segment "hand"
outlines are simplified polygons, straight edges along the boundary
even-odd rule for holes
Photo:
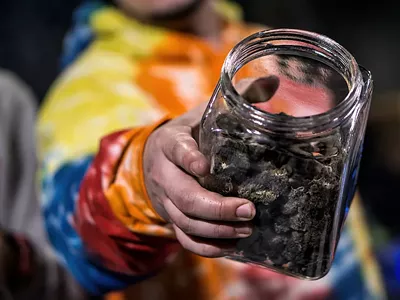
[[[167,123],[150,135],[144,153],[144,177],[147,190],[154,208],[160,216],[171,223],[175,231],[178,240],[184,248],[199,255],[207,257],[216,257],[223,256],[234,247],[235,243],[234,239],[248,237],[252,231],[249,221],[255,216],[255,206],[247,200],[236,198],[226,198],[218,194],[208,191],[200,186],[196,179],[205,176],[209,171],[209,163],[203,154],[199,151],[197,143],[193,136],[194,132],[198,126],[206,105],[201,105],[184,115]]]
[[[233,249],[236,243],[235,239],[247,237],[252,234],[252,228],[249,222],[255,217],[255,208],[253,203],[245,199],[227,197],[208,191],[200,186],[196,179],[207,175],[210,167],[206,158],[199,150],[195,139],[199,126],[200,120],[207,105],[203,104],[182,116],[163,125],[149,137],[144,153],[144,175],[146,187],[153,206],[159,215],[172,224],[178,240],[184,248],[202,256],[211,257],[223,256]],[[236,89],[251,103],[267,102],[277,91],[279,84],[279,79],[274,76],[269,76],[257,79],[253,78],[237,82]]]

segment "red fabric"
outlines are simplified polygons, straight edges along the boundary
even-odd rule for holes
[[[75,225],[78,232],[82,238],[89,252],[99,259],[104,267],[117,272],[132,275],[146,275],[159,269],[164,265],[169,254],[176,252],[179,245],[175,240],[164,238],[140,235],[132,232],[116,218],[109,205],[103,190],[102,180],[104,171],[110,168],[116,168],[118,161],[111,158],[108,154],[108,150],[118,139],[120,135],[128,133],[126,131],[122,131],[110,135],[102,139],[99,151],[82,182],[79,195],[78,206],[75,216]],[[121,152],[117,157],[123,156]]]

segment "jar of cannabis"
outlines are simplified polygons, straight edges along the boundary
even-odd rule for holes
[[[259,32],[240,42],[229,54],[223,66],[220,79],[202,119],[200,131],[200,149],[209,159],[211,166],[210,174],[201,180],[201,184],[207,189],[224,195],[245,198],[253,202],[257,210],[252,236],[237,241],[236,250],[227,257],[234,260],[260,265],[285,274],[305,279],[318,279],[327,274],[331,266],[342,226],[354,195],[363,141],[372,92],[371,74],[360,66],[349,52],[336,42],[319,34],[298,30],[278,29]],[[247,88],[240,93],[236,85],[239,79],[247,83]]]

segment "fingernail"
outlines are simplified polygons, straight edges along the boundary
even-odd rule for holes
[[[200,162],[196,161],[190,164],[190,170],[195,176],[200,177],[200,175],[196,171],[199,167],[199,163]]]
[[[240,237],[247,237],[251,235],[252,231],[252,229],[248,227],[243,227],[239,228],[236,228],[236,232],[239,238]]]
[[[255,213],[253,207],[253,205],[249,204],[245,204],[237,208],[236,213],[237,217],[247,219],[251,219],[253,218]]]
[[[200,177],[204,177],[208,172],[207,167],[208,169],[208,165],[202,161],[194,161],[190,166],[190,170],[195,176]]]

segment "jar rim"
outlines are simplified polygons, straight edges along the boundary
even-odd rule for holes
[[[294,29],[272,29],[261,31],[247,37],[237,44],[229,53],[222,67],[220,83],[223,95],[226,96],[226,100],[241,111],[245,111],[247,119],[258,124],[268,125],[272,128],[279,128],[279,131],[291,132],[306,131],[324,131],[328,128],[335,127],[351,116],[352,111],[361,95],[364,82],[362,74],[358,64],[354,57],[345,48],[335,41],[324,35],[309,31]],[[349,90],[345,98],[331,109],[325,112],[319,114],[301,117],[296,117],[285,115],[279,115],[260,110],[249,103],[239,94],[233,85],[232,80],[237,71],[246,64],[253,59],[251,59],[238,68],[233,63],[245,46],[255,42],[261,42],[267,45],[271,42],[280,40],[305,42],[310,49],[317,48],[322,51],[326,52],[345,63],[350,75],[348,81],[350,85]],[[318,52],[314,49],[313,53],[318,56]],[[257,58],[264,56],[260,55]],[[368,73],[370,79],[370,73]]]

